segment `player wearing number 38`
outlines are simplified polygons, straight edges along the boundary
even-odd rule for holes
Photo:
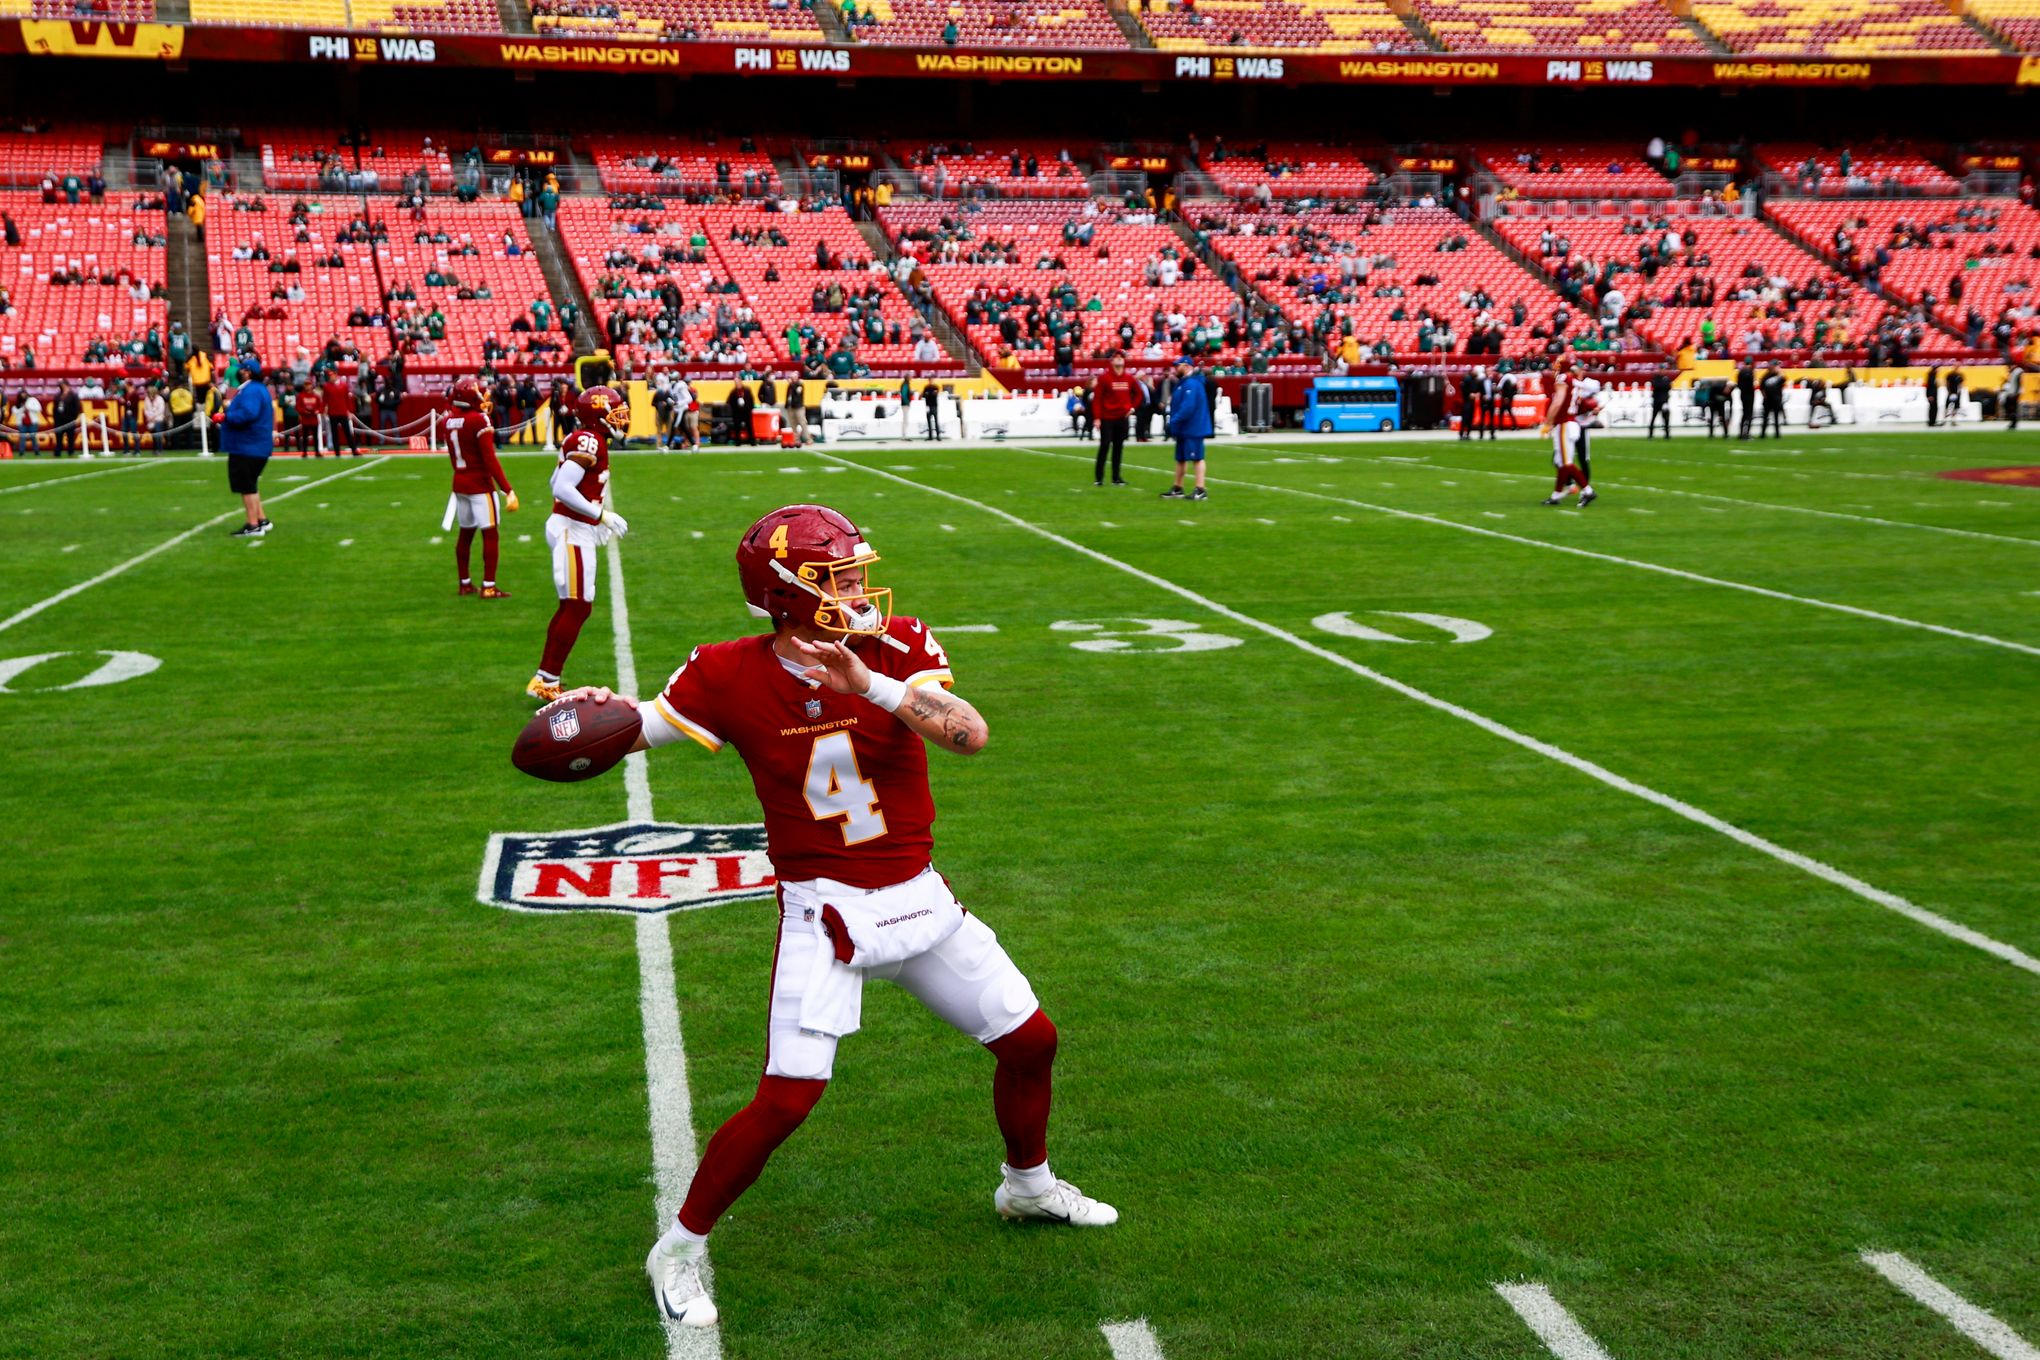
[[[640,749],[691,740],[713,752],[730,743],[742,754],[760,801],[779,889],[780,920],[772,974],[765,1073],[753,1099],[709,1141],[684,1203],[646,1262],[664,1315],[688,1324],[710,1325],[717,1315],[698,1278],[707,1234],[822,1097],[840,1039],[857,1031],[866,977],[893,981],[994,1055],[993,1103],[1006,1154],[993,1204],[1000,1215],[1094,1227],[1116,1223],[1118,1212],[1051,1174],[1045,1148],[1057,1032],[988,924],[963,910],[930,861],[935,810],[927,776],[926,746],[969,755],[986,745],[986,723],[972,705],[948,691],[954,679],[941,646],[919,620],[890,615],[890,590],[872,587],[866,573],[879,559],[847,517],[825,506],[795,505],[772,511],[747,530],[736,553],[742,591],[753,613],[772,621],[773,633],[698,648],[642,712]],[[565,697],[637,702],[590,689]]]

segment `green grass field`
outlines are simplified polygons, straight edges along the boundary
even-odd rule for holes
[[[1545,1346],[1493,1286],[1539,1283],[1617,1360],[2002,1357],[1870,1270],[1859,1252],[1899,1252],[2030,1346],[2040,1342],[2040,734],[2040,489],[1940,479],[1941,469],[2040,463],[2040,437],[1999,431],[1805,436],[1771,444],[1602,442],[1596,507],[1545,511],[1546,460],[1535,442],[1265,440],[1215,447],[1209,503],[1164,502],[1166,449],[1138,449],[1125,488],[1094,489],[1077,445],[618,458],[632,653],[647,690],[701,642],[750,632],[730,557],[740,530],[779,502],[826,500],[866,528],[902,611],[931,621],[993,732],[983,756],[934,763],[939,864],[1029,974],[1063,1036],[1050,1149],[1058,1172],[1122,1209],[1121,1226],[1088,1235],[1001,1225],[987,1057],[890,988],[874,988],[825,1101],[713,1238],[726,1357],[1107,1357],[1101,1322],[1145,1317],[1168,1358],[1589,1356]],[[0,909],[0,1347],[7,1357],[656,1357],[668,1354],[639,1265],[656,1229],[636,934],[619,915],[516,915],[475,900],[489,834],[623,821],[624,778],[544,786],[507,762],[552,599],[542,539],[544,459],[517,456],[500,605],[454,597],[440,461],[275,462],[265,483],[278,529],[255,547],[224,536],[238,512],[218,462],[0,464],[0,719],[11,882]],[[750,1096],[761,1061],[772,909],[752,901],[668,917],[695,1130],[702,1139]],[[656,815],[680,823],[757,819],[740,760],[685,745],[650,756]],[[616,678],[608,567],[568,682]],[[147,675],[78,689],[107,650],[161,659]],[[218,516],[229,517],[23,619],[18,614]],[[1892,904],[1974,931],[1958,939]]]

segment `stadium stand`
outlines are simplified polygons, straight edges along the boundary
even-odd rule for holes
[[[889,148],[891,155],[910,170],[923,194],[948,200],[990,194],[1005,198],[1088,199],[1091,185],[1069,142],[1015,140],[987,144],[981,148],[971,143],[926,145],[908,149],[897,146]]]
[[[257,212],[251,199],[232,199],[215,205],[207,220],[207,264],[214,319],[250,329],[257,354],[272,366],[287,365],[300,345],[315,352],[332,336],[357,346],[365,357],[375,358],[389,350],[388,330],[384,324],[349,325],[356,308],[365,318],[384,315],[373,257],[367,241],[343,240],[351,223],[367,217],[360,199],[310,200],[303,227],[292,226],[292,205],[269,201]],[[302,301],[276,296],[294,285],[303,291]],[[294,259],[299,267],[295,274],[277,272]],[[257,250],[268,252],[268,260],[253,257]],[[338,258],[337,266],[320,262]]]
[[[1666,6],[1655,0],[1416,0],[1416,10],[1447,50],[1476,53],[1560,53],[1570,56],[1619,56],[1630,54],[1704,55],[1711,49]]]
[[[594,37],[649,41],[822,41],[826,35],[819,21],[805,3],[774,3],[770,0],[573,0],[532,0],[533,25],[537,32],[568,37]]]
[[[83,0],[32,0],[31,4],[18,0],[7,0],[0,8],[0,17],[30,17],[44,19],[72,19],[88,17],[123,22],[149,21],[156,17],[155,0],[90,0],[90,14],[86,14]]]
[[[1842,203],[1802,200],[1773,200],[1767,211],[1806,246],[1854,270],[1875,269],[1883,291],[1908,303],[1928,304],[1939,322],[1961,333],[1970,347],[1997,347],[1996,325],[2003,318],[2015,339],[2040,333],[2040,294],[2040,214],[2014,198],[1975,198],[1959,200],[1877,200]],[[1889,253],[1889,263],[1877,266],[1879,249]]]
[[[1210,179],[1229,197],[1246,198],[1259,196],[1264,185],[1268,199],[1327,198],[1362,198],[1372,190],[1377,176],[1367,157],[1361,151],[1297,142],[1261,143],[1239,151],[1226,150],[1220,142],[1202,156],[1201,165]]]
[[[1986,26],[2009,45],[2027,53],[2040,53],[2040,0],[1969,0],[1965,10],[1970,16]]]
[[[1246,322],[1242,300],[1167,226],[1122,220],[1115,205],[1087,202],[1085,206],[998,201],[965,211],[939,204],[899,204],[880,210],[880,218],[901,252],[915,257],[931,296],[983,356],[999,356],[1003,350],[1045,352],[1031,357],[1045,360],[1055,347],[1054,329],[1066,320],[1079,323],[1080,339],[1073,345],[1077,358],[1120,347],[1122,322],[1130,325],[1135,356],[1174,357],[1194,328]],[[1246,354],[1243,336],[1212,346],[1206,357],[1238,360]],[[1037,297],[1041,306],[1022,306]]]
[[[770,154],[761,149],[744,150],[741,143],[723,143],[662,134],[590,137],[585,148],[595,162],[602,187],[611,193],[680,194],[690,191],[776,192],[779,177]]]
[[[1688,341],[1705,342],[1709,320],[1720,351],[1735,355],[1824,345],[1841,349],[1864,341],[1889,310],[1885,304],[1756,219],[1740,217],[1626,217],[1564,218],[1504,217],[1495,226],[1505,240],[1553,276],[1555,287],[1576,306],[1596,311],[1617,290],[1621,296],[1617,312],[1641,337],[1668,354]]]
[[[1418,53],[1430,50],[1382,0],[1197,0],[1194,6],[1171,5],[1154,7],[1136,17],[1161,50],[1216,51],[1251,54],[1258,51],[1302,50],[1335,53]]]
[[[1475,159],[1505,187],[1526,198],[1668,199],[1675,195],[1674,186],[1628,145],[1521,145],[1489,144],[1475,148]]]
[[[455,174],[446,139],[435,134],[397,130],[378,130],[359,146],[344,143],[339,133],[300,129],[263,131],[246,138],[259,146],[265,187],[283,190],[318,190],[329,192],[391,190],[407,175],[425,169],[434,191],[445,192],[455,188]]]
[[[1313,333],[1326,337],[1350,321],[1352,333],[1363,350],[1383,344],[1397,354],[1463,352],[1482,332],[1487,353],[1518,358],[1544,352],[1545,338],[1531,335],[1533,327],[1548,326],[1560,300],[1544,280],[1528,272],[1455,214],[1442,208],[1390,208],[1362,214],[1323,210],[1287,215],[1204,209],[1194,204],[1187,210],[1219,254],[1235,264],[1246,282]],[[1512,317],[1520,302],[1524,320]]]
[[[1950,195],[1960,192],[1960,184],[1919,148],[1870,147],[1863,150],[1820,148],[1811,143],[1772,143],[1756,147],[1757,164],[1770,171],[1790,178],[1800,195],[1830,197],[1904,193]]]
[[[947,26],[955,24],[954,45],[973,47],[1043,47],[1121,49],[1128,47],[1126,37],[1100,0],[1001,0],[994,4],[968,4],[955,0],[867,0],[853,7],[860,41],[876,45],[944,47]],[[845,19],[851,18],[851,6],[845,6]]]
[[[428,201],[421,219],[405,209],[400,200],[373,200],[373,212],[389,223],[389,240],[375,246],[375,267],[386,299],[392,332],[409,351],[430,362],[478,366],[486,357],[501,365],[510,361],[498,348],[522,359],[560,361],[571,348],[570,322],[559,317],[537,256],[532,252],[526,221],[515,206],[502,202],[465,204],[438,198]],[[557,352],[532,351],[532,341],[558,346]],[[521,317],[530,333],[512,329]],[[412,292],[415,299],[391,295]]]
[[[100,169],[103,151],[102,138],[99,129],[67,125],[61,129],[48,132],[0,131],[0,186],[37,186],[46,174],[60,179],[68,173],[86,176]]]
[[[114,205],[47,205],[32,193],[0,193],[0,208],[19,233],[22,245],[1,254],[0,289],[6,300],[0,311],[0,356],[9,368],[21,367],[31,347],[40,368],[122,365],[122,346],[142,341],[152,326],[160,338],[167,329],[166,272],[163,216]],[[86,350],[97,340],[110,351],[105,358],[86,359]],[[137,286],[149,295],[134,297]]]
[[[193,23],[286,28],[313,28],[398,34],[411,32],[488,33],[502,31],[502,17],[495,0],[189,0]]]
[[[871,249],[842,209],[790,214],[732,205],[682,206],[659,210],[619,209],[588,200],[568,200],[559,212],[560,229],[573,267],[590,299],[598,327],[615,356],[636,366],[653,361],[732,364],[758,368],[795,362],[788,331],[804,329],[800,354],[832,352],[847,335],[860,364],[910,362],[918,320],[890,277],[870,271]],[[817,244],[826,245],[833,267],[821,268]],[[882,337],[874,340],[861,321],[876,320]],[[840,302],[828,294],[840,287]]]
[[[1693,0],[1692,15],[1734,51],[1753,55],[1851,57],[1910,55],[1994,54],[1994,46],[1940,0]]]

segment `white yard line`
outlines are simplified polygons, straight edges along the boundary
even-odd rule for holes
[[[1711,493],[1651,486],[1625,480],[1603,482],[1604,488],[1614,491],[1638,491],[1712,501],[1754,508],[1850,521],[1999,542],[2016,543],[2031,547],[2040,547],[2040,539],[1887,519],[1872,515],[1854,514],[1779,503],[1757,501]],[[1550,478],[1538,473],[1521,473],[1410,462],[1406,460],[1370,459],[1360,455],[1352,455],[1357,461],[1392,461],[1426,470],[1488,476],[1545,483]]]
[[[117,576],[175,547],[194,536],[245,513],[236,508],[216,516],[190,528],[92,578],[69,587],[20,611],[0,622],[0,631],[5,631],[80,593]],[[267,498],[265,504],[273,504],[375,465],[384,459],[378,458]]]
[[[1100,1331],[1105,1337],[1115,1360],[1164,1360],[1164,1352],[1145,1318],[1124,1322],[1100,1324]]]
[[[1862,1252],[1859,1259],[1897,1288],[1940,1315],[1977,1346],[1999,1360],[2040,1360],[2040,1348],[2034,1347],[1994,1315],[1971,1304],[1939,1282],[1902,1254]]]
[[[1608,1355],[1595,1340],[1552,1295],[1545,1286],[1533,1283],[1508,1284],[1498,1283],[1493,1287],[1553,1355],[1562,1360],[1611,1360]]]
[[[1628,779],[1593,762],[1365,666],[1276,625],[1257,619],[1201,594],[983,502],[826,453],[816,453],[820,457],[995,516],[1027,532],[1127,574],[1232,621],[1251,628],[1403,696],[1468,723],[1513,744],[1557,762],[1621,792],[1632,795],[1955,940],[1976,948],[2040,977],[2040,960],[1817,860],[1784,847],[1677,798]]]
[[[54,485],[140,470],[163,465],[162,460],[152,459],[135,464],[41,479],[16,486],[0,488],[0,495],[13,494],[39,490]]]
[[[698,1161],[667,914],[643,913],[635,919],[655,1195],[656,1229],[662,1233],[680,1209]],[[618,693],[635,695],[638,689],[621,555],[615,539],[607,546]],[[663,1322],[669,1360],[713,1360],[721,1354],[719,1327],[688,1327],[668,1319]],[[654,820],[654,808],[645,753],[627,755],[624,768],[628,818],[634,822]],[[701,1267],[703,1287],[713,1289],[710,1268],[705,1257]]]
[[[1536,548],[1647,571],[1671,577],[1854,616],[2040,657],[2040,647],[1826,600],[1822,600],[1644,561],[1467,524],[1428,514],[1300,488],[1209,476],[1208,483],[1312,498]],[[1017,449],[1040,456],[1066,458],[1070,456],[1016,444]],[[1128,463],[1127,469],[1161,474],[1161,469]]]

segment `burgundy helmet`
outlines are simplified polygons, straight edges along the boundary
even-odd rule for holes
[[[879,560],[854,524],[838,511],[820,505],[798,504],[773,510],[754,523],[741,539],[736,555],[742,591],[752,612],[777,624],[787,622],[843,634],[872,635],[884,633],[891,614],[891,588],[872,589],[867,578],[868,567]],[[854,580],[841,579],[854,571]]]
[[[454,383],[449,393],[450,404],[457,409],[473,411],[486,411],[490,405],[487,391],[477,377],[467,376]]]
[[[631,416],[630,402],[622,393],[609,386],[602,385],[589,388],[580,393],[577,402],[577,415],[583,426],[606,425],[611,432],[621,436],[628,432]]]

